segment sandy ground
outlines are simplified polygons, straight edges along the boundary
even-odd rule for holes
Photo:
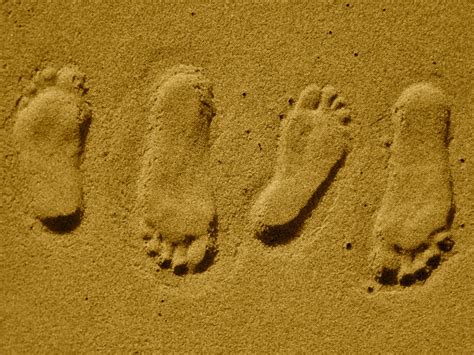
[[[474,181],[473,6],[467,1],[344,2],[328,1],[302,3],[255,1],[234,4],[218,2],[158,3],[116,2],[23,2],[5,0],[0,6],[0,237],[0,349],[4,352],[98,351],[255,352],[335,351],[340,352],[474,352],[474,286],[473,279]],[[205,270],[177,275],[148,255],[141,230],[140,190],[150,118],[150,100],[160,92],[156,86],[165,71],[180,64],[198,68],[214,91],[212,123],[199,129],[209,135],[209,150],[203,149],[207,170],[197,170],[212,200],[207,218],[216,217],[214,256]],[[406,88],[426,81],[442,91],[450,104],[449,148],[439,148],[447,162],[440,171],[449,173],[443,181],[455,207],[447,230],[455,246],[442,256],[442,263],[423,280],[405,285],[379,280],[371,265],[378,246],[374,230],[390,180],[390,160],[396,153],[393,107]],[[295,114],[299,95],[310,85],[333,86],[346,101],[351,113],[348,155],[291,237],[272,244],[257,239],[251,209],[273,178],[283,144],[280,126]],[[72,66],[86,78],[72,87],[71,96],[61,96],[70,109],[90,107],[90,127],[79,159],[77,125],[66,137],[54,134],[67,128],[41,123],[40,145],[26,138],[19,145],[14,132],[34,132],[20,125],[35,107],[31,100],[49,90],[37,85],[38,92],[25,93],[31,82],[51,68],[62,71],[52,88],[58,88]],[[67,192],[82,194],[82,216],[67,234],[52,231],[28,210],[28,198],[33,199],[44,214],[70,209]],[[27,155],[31,169],[53,166],[52,174],[65,168],[59,162],[67,152],[76,160],[70,177],[56,184],[21,167]],[[49,202],[23,191],[36,179],[52,188]],[[439,192],[428,168],[425,186],[414,164],[413,173],[425,197]],[[194,118],[193,90],[187,100],[177,98],[172,110]],[[307,181],[296,181],[294,192],[305,188]],[[58,108],[57,122],[66,111]],[[56,138],[65,142],[61,147],[53,142]],[[82,193],[75,186],[76,173]]]

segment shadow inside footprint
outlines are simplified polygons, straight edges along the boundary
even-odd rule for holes
[[[422,282],[427,280],[431,274],[432,270],[429,266],[416,270],[413,274],[407,274],[403,275],[400,279],[400,285],[406,287],[412,286],[414,284],[418,281]]]
[[[205,254],[201,262],[197,265],[193,271],[193,273],[201,273],[207,270],[214,262],[215,258],[217,254],[217,249],[213,247],[207,249]],[[175,275],[179,276],[183,276],[189,272],[189,267],[185,264],[174,267],[173,271]],[[163,263],[161,266],[163,269],[171,267],[171,261],[167,264]]]
[[[398,283],[398,276],[399,270],[397,269],[386,268],[384,267],[380,273],[380,274],[376,279],[377,282],[383,285],[390,286],[397,285]]]
[[[72,214],[63,216],[49,217],[41,219],[41,222],[51,231],[55,233],[62,234],[68,233],[72,231],[78,227],[81,222],[82,216],[82,210],[78,209]]]
[[[205,271],[213,264],[214,264],[215,258],[218,252],[217,248],[216,243],[218,232],[218,216],[214,214],[214,217],[210,223],[208,233],[209,231],[209,244],[207,248],[204,256],[200,263],[194,268],[194,273],[201,273]]]
[[[342,156],[331,169],[326,178],[316,190],[303,209],[302,208],[296,217],[291,221],[283,225],[273,226],[268,227],[261,232],[257,237],[264,243],[269,246],[273,246],[284,245],[289,243],[301,234],[301,230],[305,222],[322,198],[326,193],[331,185],[340,169],[344,166],[348,154],[345,151]]]
[[[432,256],[428,259],[423,267],[411,273],[403,274],[399,279],[399,270],[383,267],[379,275],[374,279],[380,284],[386,286],[394,286],[398,284],[404,287],[409,287],[417,283],[426,281],[431,275],[433,271],[437,269],[441,265],[443,260],[442,255],[438,254]],[[440,251],[444,253],[450,252],[454,246],[454,241],[449,237],[447,237],[437,243],[437,246]]]
[[[217,248],[213,247],[211,247],[207,249],[203,259],[202,260],[196,267],[194,271],[194,273],[201,273],[205,271],[213,264],[218,251],[217,252]]]
[[[187,264],[183,264],[177,265],[173,267],[173,273],[178,276],[183,276],[190,272],[195,273],[201,273],[205,271],[214,263],[218,250],[216,246],[216,242],[218,231],[218,218],[215,214],[213,219],[209,225],[208,234],[209,232],[209,243],[206,250],[204,255],[201,261],[191,270],[190,269]],[[172,259],[168,259],[163,261],[159,266],[163,269],[170,269],[172,266]],[[153,257],[157,255],[154,251],[148,254]],[[188,245],[192,242],[189,240]]]
[[[89,132],[90,127],[92,119],[92,117],[90,113],[84,117],[84,121],[80,124],[79,128],[80,140],[80,153],[82,154],[84,150]]]
[[[448,237],[437,243],[438,248],[442,251],[444,252],[448,252],[451,251],[454,245],[454,241],[450,238]]]

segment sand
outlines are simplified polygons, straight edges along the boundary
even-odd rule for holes
[[[474,181],[473,6],[468,2],[345,2],[331,1],[292,3],[286,1],[198,2],[19,2],[5,0],[0,7],[0,348],[1,352],[39,353],[64,352],[284,352],[474,352],[474,284],[473,279]]]

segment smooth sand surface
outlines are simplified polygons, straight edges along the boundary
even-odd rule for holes
[[[467,352],[474,352],[474,180],[473,5],[469,1],[269,2],[130,2],[19,2],[6,0],[0,6],[0,351],[21,353],[154,351],[195,352]]]

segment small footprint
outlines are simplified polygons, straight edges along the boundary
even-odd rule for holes
[[[402,94],[394,106],[392,117],[395,128],[395,133],[390,155],[388,185],[375,221],[374,232],[376,243],[372,257],[372,265],[378,282],[383,285],[394,285],[409,286],[426,280],[434,269],[438,268],[447,253],[453,248],[454,244],[449,231],[455,212],[453,200],[452,182],[449,165],[448,145],[449,139],[450,105],[444,93],[439,89],[428,83],[420,83],[408,87]]]
[[[20,165],[26,185],[30,212],[53,232],[64,233],[71,231],[79,225],[82,214],[82,198],[81,179],[79,167],[81,155],[91,116],[90,109],[83,96],[88,92],[85,86],[85,76],[72,66],[67,66],[58,71],[49,68],[37,73],[18,104],[13,133],[19,152]]]
[[[146,142],[146,149],[143,159],[141,176],[139,180],[139,204],[142,226],[141,234],[145,241],[148,254],[153,257],[162,268],[172,267],[176,274],[204,271],[209,265],[215,253],[215,237],[217,221],[209,169],[209,159],[210,151],[209,134],[210,124],[215,114],[215,110],[211,83],[205,78],[199,69],[189,66],[178,66],[171,69],[161,78],[152,94],[152,106],[149,118],[150,129]]]
[[[270,182],[257,199],[250,212],[250,216],[255,228],[257,237],[269,245],[285,243],[294,238],[306,219],[327,189],[344,163],[346,156],[350,150],[348,126],[350,111],[346,106],[346,102],[331,85],[321,89],[315,85],[310,85],[301,94],[294,108],[282,123],[281,134],[278,147],[276,169]]]

